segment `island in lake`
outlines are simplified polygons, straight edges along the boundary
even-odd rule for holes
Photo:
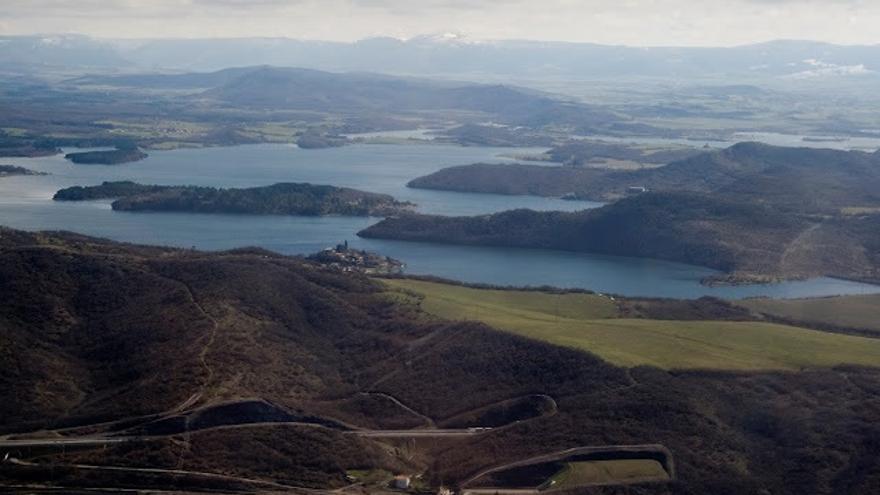
[[[35,176],[48,175],[48,173],[31,170],[23,167],[12,165],[0,165],[0,177],[15,176],[19,176],[23,175],[28,176]]]
[[[74,201],[108,199],[116,199],[112,204],[113,210],[132,211],[170,211],[185,212],[316,216],[327,215],[362,216],[390,216],[410,211],[414,204],[398,201],[389,195],[367,192],[349,188],[303,183],[280,183],[268,186],[248,188],[219,188],[199,186],[178,186],[144,185],[127,181],[116,182],[105,182],[97,186],[76,186],[59,190],[52,199],[60,201]]]
[[[120,149],[67,153],[65,158],[76,164],[85,164],[116,165],[139,161],[149,156],[138,148],[118,148]]]

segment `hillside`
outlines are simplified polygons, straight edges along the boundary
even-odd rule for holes
[[[609,171],[591,168],[567,167],[513,163],[507,164],[478,163],[444,168],[434,173],[411,180],[407,185],[411,188],[445,190],[461,192],[558,197],[570,194],[586,199],[608,200],[608,195],[597,192],[588,192],[594,189],[594,183],[603,179],[608,175]]]
[[[642,165],[664,165],[671,162],[689,158],[701,153],[700,149],[692,147],[678,146],[651,147],[625,143],[609,142],[598,140],[576,140],[554,146],[545,153],[548,159],[555,162],[576,166],[599,166],[608,161],[636,163]]]
[[[389,195],[366,192],[348,188],[302,183],[281,183],[268,186],[241,189],[188,186],[168,186],[146,185],[124,182],[105,182],[98,186],[76,186],[60,190],[52,198],[57,201],[74,201],[104,199],[116,199],[112,204],[113,210],[132,211],[179,211],[203,213],[220,213],[282,215],[326,215],[379,216],[403,213],[414,205],[397,201]]]
[[[760,298],[748,299],[740,302],[741,305],[755,312],[784,320],[804,322],[817,325],[824,325],[831,329],[844,328],[855,330],[862,334],[875,335],[880,335],[880,320],[877,315],[880,310],[880,295],[859,295],[850,296],[798,299],[778,299]]]
[[[665,300],[618,299],[594,294],[559,293],[555,294],[533,291],[481,289],[420,280],[390,279],[384,282],[395,292],[418,295],[414,302],[428,314],[454,321],[473,319],[505,331],[571,348],[586,350],[619,367],[651,366],[663,369],[794,370],[809,367],[859,363],[870,367],[880,359],[880,339],[837,334],[756,320],[756,316],[724,302],[707,298],[687,302],[689,307]],[[632,309],[653,306],[654,311],[651,317],[640,315]],[[855,308],[861,300],[842,297],[838,304],[850,303]],[[861,330],[861,321],[856,323],[843,329]],[[770,300],[766,307],[778,302],[783,308],[788,301]],[[763,313],[764,307],[747,304]]]
[[[388,295],[382,285],[360,275],[323,270],[304,261],[254,249],[215,253],[117,244],[70,234],[30,233],[0,229],[0,341],[6,370],[0,377],[0,434],[19,433],[0,440],[0,450],[16,459],[0,466],[0,483],[17,487],[38,481],[71,492],[83,488],[197,491],[302,493],[304,488],[332,489],[347,486],[346,473],[420,472],[428,489],[456,485],[482,469],[576,446],[662,444],[675,456],[674,482],[616,489],[639,494],[756,493],[872,493],[880,487],[880,461],[874,454],[880,429],[875,402],[880,386],[880,372],[870,367],[821,367],[791,372],[664,371],[649,367],[619,368],[583,352],[496,331],[476,322],[444,322]],[[503,426],[447,438],[399,439],[371,436],[365,427],[427,428],[424,423],[469,425],[467,418],[491,417],[495,426]],[[519,423],[508,424],[516,404],[528,405],[536,393],[552,399],[557,408],[542,407]],[[77,447],[22,447],[40,439],[94,439]],[[100,444],[109,430],[122,442]]]
[[[822,149],[778,147],[756,143],[740,143],[726,149],[704,153],[656,168],[628,171],[572,167],[551,167],[532,165],[501,165],[479,164],[448,168],[410,182],[410,187],[508,194],[532,194],[544,196],[558,196],[570,193],[579,198],[602,201],[615,200],[626,195],[628,187],[645,187],[653,191],[688,191],[723,195],[727,199],[771,203],[783,208],[813,211],[837,211],[849,207],[880,206],[880,154]]]
[[[422,215],[408,215],[387,219],[360,232],[363,237],[464,244],[557,249],[669,260],[705,266],[734,274],[739,279],[766,280],[824,275],[880,282],[880,229],[880,214],[826,218],[790,214],[768,204],[734,201],[720,196],[692,193],[643,193],[597,209],[578,212],[537,212],[529,210],[517,210],[476,217],[445,217]]]

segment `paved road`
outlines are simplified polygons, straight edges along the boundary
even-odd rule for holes
[[[494,495],[498,494],[511,495],[531,495],[540,493],[540,490],[536,489],[515,489],[493,488],[481,488],[479,489],[465,489],[460,493],[463,495]]]
[[[56,438],[30,439],[0,439],[0,448],[40,447],[51,446],[100,446],[131,441],[143,441],[177,435],[171,434],[169,435],[142,436],[96,437]],[[492,430],[488,428],[469,428],[467,429],[421,429],[399,430],[358,430],[342,431],[342,433],[364,437],[381,438],[443,437],[457,437],[477,435]],[[226,425],[208,429],[226,429],[247,428],[271,426],[301,426],[321,428],[326,428],[321,425],[310,423],[277,423],[253,423],[238,425]]]
[[[58,438],[36,439],[28,439],[0,440],[0,448],[32,447],[49,446],[64,446],[68,445],[81,446],[99,446],[120,443],[128,441],[132,439],[131,437],[80,437],[76,438]]]
[[[346,433],[364,437],[387,438],[435,437],[456,437],[469,436],[481,434],[491,430],[491,428],[471,428],[467,429],[422,429],[400,430],[359,430]]]
[[[78,464],[68,464],[64,466],[82,470],[156,474],[176,476],[188,476],[213,480],[245,484],[255,488],[298,492],[319,495],[330,494],[329,490],[321,490],[282,484],[272,481],[234,476],[208,472],[176,469],[144,468],[117,466],[109,466]],[[10,459],[6,462],[27,467],[42,467],[38,464],[17,459]]]

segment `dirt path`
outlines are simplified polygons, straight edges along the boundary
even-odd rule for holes
[[[780,258],[779,266],[781,271],[784,273],[788,270],[792,255],[798,251],[808,248],[810,244],[809,240],[812,235],[821,227],[822,223],[815,223],[802,231],[789,243]]]
[[[208,335],[206,343],[202,348],[198,356],[198,360],[206,375],[199,386],[199,390],[195,392],[184,401],[165,413],[163,415],[169,415],[186,411],[192,409],[201,399],[205,397],[205,393],[214,375],[214,371],[212,367],[208,362],[207,355],[211,347],[214,343],[220,326],[217,320],[207,312],[203,305],[198,300],[189,284],[173,278],[163,277],[167,280],[175,282],[184,288],[191,302],[210,323],[212,327]]]
[[[394,396],[380,392],[362,392],[357,395],[363,395],[367,396],[371,395],[378,396],[388,399],[401,408],[425,421],[426,425],[432,428],[436,427],[435,421],[431,418],[415,410],[403,403]]]

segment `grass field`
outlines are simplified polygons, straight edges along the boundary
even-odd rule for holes
[[[668,474],[658,461],[649,459],[625,459],[623,460],[605,460],[574,462],[567,463],[564,468],[552,477],[546,488],[554,490],[573,489],[584,486],[628,482],[669,479]]]
[[[880,331],[880,295],[862,295],[807,299],[779,300],[769,299],[755,299],[742,301],[738,303],[754,311],[795,320],[823,323],[847,327]]]
[[[616,365],[627,366],[649,365],[667,369],[788,370],[849,364],[876,366],[880,361],[880,340],[760,322],[704,321],[676,321],[616,318],[616,303],[602,296],[582,294],[558,295],[538,292],[485,290],[414,280],[385,280],[389,287],[417,293],[424,297],[420,304],[423,311],[438,317],[454,320],[478,320],[496,328],[527,337],[590,352]]]

